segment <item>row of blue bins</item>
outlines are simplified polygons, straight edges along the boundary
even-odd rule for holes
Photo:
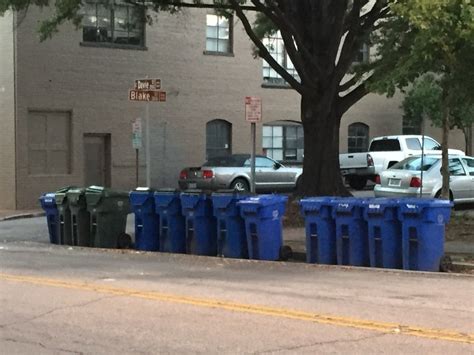
[[[262,260],[276,260],[285,258],[282,234],[282,220],[285,210],[287,197],[276,195],[263,195],[251,197],[234,193],[216,193],[208,195],[199,191],[178,192],[174,190],[162,190],[156,191],[146,188],[140,188],[130,193],[130,200],[135,217],[135,248],[139,250],[178,253],[185,253],[197,255],[218,256],[233,258],[246,258]]]
[[[308,263],[332,264],[389,268],[428,271],[438,271],[444,252],[444,240],[445,224],[449,222],[452,203],[446,200],[432,199],[370,199],[318,197],[300,200],[301,212],[305,219],[306,239],[306,255]]]

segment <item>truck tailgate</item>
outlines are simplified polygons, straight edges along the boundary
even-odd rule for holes
[[[340,154],[339,157],[340,164],[340,168],[345,170],[350,169],[356,169],[367,168],[367,153],[365,152],[363,153],[356,153]]]

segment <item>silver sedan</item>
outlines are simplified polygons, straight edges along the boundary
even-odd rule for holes
[[[230,189],[242,192],[246,192],[250,191],[250,154],[235,154],[227,156],[214,158],[210,159],[200,167],[189,167],[182,170],[179,177],[179,185],[181,189],[196,189],[211,190]],[[297,185],[302,172],[302,168],[294,167],[285,167],[280,163],[264,156],[256,156],[256,181],[255,183],[257,192],[272,191],[292,191]]]
[[[422,197],[435,198],[440,197],[442,186],[441,163],[441,155],[425,155],[422,162],[421,156],[416,156],[410,157],[396,164],[376,177],[376,185],[374,189],[374,193],[376,197],[419,197],[421,188],[422,188]],[[474,202],[474,157],[449,155],[449,161],[450,183],[450,199],[457,204]],[[422,163],[423,165],[423,182],[421,178]]]

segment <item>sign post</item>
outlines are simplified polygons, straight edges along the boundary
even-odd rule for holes
[[[141,118],[137,117],[132,123],[132,144],[136,154],[135,160],[136,168],[136,187],[138,187],[139,181],[139,151],[142,147],[142,129]]]
[[[147,187],[151,187],[151,158],[150,135],[149,102],[166,102],[166,91],[161,91],[161,79],[151,79],[147,78],[145,79],[137,79],[134,84],[134,88],[129,90],[128,96],[130,101],[145,102],[145,139],[146,173],[146,183]],[[137,173],[136,171],[137,179],[137,186],[138,184],[138,149],[136,149]],[[141,122],[140,120],[140,148],[141,146]]]
[[[250,188],[252,193],[255,193],[255,186],[256,178],[255,169],[256,147],[256,123],[261,122],[262,118],[262,101],[260,97],[256,97],[246,96],[245,99],[245,117],[246,121],[251,123],[251,139],[252,143],[251,162],[251,184]]]

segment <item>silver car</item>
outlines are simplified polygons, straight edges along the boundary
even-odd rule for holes
[[[210,159],[200,167],[189,167],[182,170],[179,177],[179,185],[181,189],[195,189],[212,190],[229,189],[236,190],[240,192],[246,192],[250,191],[250,166],[251,162],[249,154],[235,154],[227,156],[214,158]],[[295,189],[302,173],[302,168],[296,167],[286,167],[276,161],[264,156],[256,156],[256,192],[289,191]]]
[[[416,156],[410,157],[396,164],[376,177],[376,183],[374,191],[376,197],[420,197],[420,189],[422,185],[422,197],[435,198],[440,197],[442,186],[441,163],[441,155],[425,155],[423,159],[423,183],[421,180],[421,167],[422,161],[421,156]],[[474,157],[450,155],[449,160],[450,184],[450,199],[457,204],[474,202]]]

